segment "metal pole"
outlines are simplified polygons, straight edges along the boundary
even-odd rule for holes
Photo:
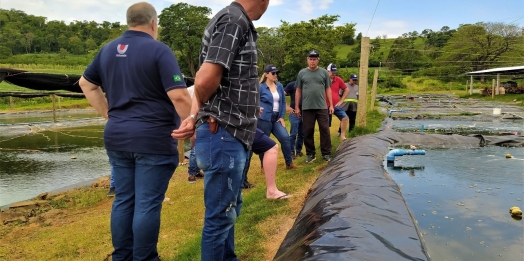
[[[53,122],[55,123],[57,122],[56,117],[56,113],[55,98],[56,97],[55,94],[52,94],[51,96],[52,102],[53,118]]]
[[[473,93],[473,75],[471,75],[470,84],[470,89],[469,94],[472,95]]]
[[[499,95],[500,94],[499,90],[500,86],[500,74],[497,74],[497,80],[495,89],[496,93],[496,95]]]

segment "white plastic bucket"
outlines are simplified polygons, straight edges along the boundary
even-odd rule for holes
[[[500,115],[501,113],[501,108],[493,108],[493,115]]]

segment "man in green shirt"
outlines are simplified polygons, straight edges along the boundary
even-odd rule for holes
[[[318,66],[320,60],[318,51],[313,50],[308,53],[307,62],[308,60],[308,67],[301,70],[298,74],[296,82],[296,95],[295,100],[299,102],[302,98],[302,112],[297,104],[294,110],[298,117],[302,116],[304,137],[304,144],[306,148],[306,152],[307,156],[306,163],[309,163],[316,159],[315,155],[316,153],[314,139],[315,121],[318,123],[320,132],[321,153],[325,161],[331,161],[331,143],[329,125],[329,114],[332,114],[334,110],[331,91],[330,89],[331,83],[327,70]],[[326,99],[330,107],[327,108]]]

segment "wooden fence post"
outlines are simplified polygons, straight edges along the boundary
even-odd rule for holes
[[[379,71],[377,68],[374,73],[373,85],[372,87],[371,98],[370,103],[371,101],[370,107],[370,111],[373,111],[374,109],[374,104],[376,97],[377,88],[378,82],[378,77]]]
[[[359,77],[359,85],[358,98],[356,126],[362,127],[366,127],[367,105],[367,97],[368,75],[369,58],[370,46],[370,37],[362,37],[361,42],[361,49]]]
[[[495,79],[492,79],[492,99],[494,99],[495,91],[495,86],[496,82],[495,84]]]
[[[14,108],[14,101],[12,96],[9,96],[10,102],[10,107],[12,111]]]
[[[185,150],[185,140],[178,140],[178,146],[179,160],[179,164],[180,164],[184,163],[185,159],[185,154],[184,156]]]

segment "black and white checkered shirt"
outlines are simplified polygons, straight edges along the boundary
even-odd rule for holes
[[[250,150],[255,135],[259,105],[259,85],[257,67],[257,50],[256,45],[257,33],[252,22],[241,5],[234,1],[215,15],[207,25],[202,40],[201,52],[199,61],[201,65],[206,62],[223,65],[224,69],[219,88],[213,95],[201,108],[197,117],[197,126],[202,125],[209,116],[215,117],[219,123],[223,127],[232,135],[241,141]]]

